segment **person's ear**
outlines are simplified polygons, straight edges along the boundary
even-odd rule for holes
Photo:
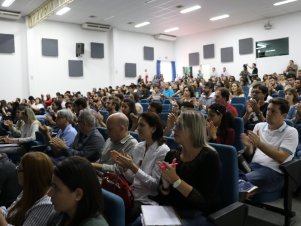
[[[75,201],[79,202],[82,198],[83,196],[83,190],[80,188],[76,188],[74,192],[75,192]]]

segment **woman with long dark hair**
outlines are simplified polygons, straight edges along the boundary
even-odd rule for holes
[[[51,185],[51,181],[53,170],[53,165],[51,159],[46,154],[39,152],[30,152],[23,156],[20,163],[17,168],[18,177],[18,181],[23,190],[15,202],[6,210],[2,208],[2,214],[0,214],[0,226],[7,226],[8,224],[18,226],[34,226],[32,225],[46,226],[46,222],[53,210],[53,206],[47,193]]]
[[[139,117],[137,130],[142,141],[136,145],[131,155],[123,154],[113,150],[115,157],[113,158],[115,162],[126,170],[124,175],[131,184],[135,200],[133,208],[127,212],[127,221],[130,222],[134,221],[141,213],[141,204],[154,204],[155,202],[148,197],[151,196],[157,195],[157,190],[159,183],[161,173],[157,161],[162,161],[169,150],[169,147],[164,143],[163,134],[163,129],[158,115],[151,112],[142,113]]]
[[[96,172],[89,161],[81,157],[74,156],[66,159],[58,164],[54,170],[52,181],[52,186],[49,192],[54,208],[57,212],[51,216],[48,222],[47,226],[109,226],[102,215],[103,211],[103,203],[100,183],[97,177]]]
[[[232,113],[225,110],[227,109],[222,105],[215,103],[210,106],[208,110],[207,127],[208,138],[209,142],[216,143],[231,145],[233,145],[235,141],[234,119]]]

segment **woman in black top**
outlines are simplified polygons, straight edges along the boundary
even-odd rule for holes
[[[216,211],[218,198],[218,188],[221,172],[221,167],[219,157],[216,151],[207,143],[206,126],[206,122],[203,115],[193,110],[187,110],[182,112],[175,123],[174,133],[175,141],[182,146],[177,150],[168,152],[164,162],[159,162],[160,167],[162,172],[160,190],[161,195],[159,199],[162,205],[172,205],[183,219],[183,225],[187,225],[191,226],[198,225],[210,225],[206,220],[206,216],[212,212]]]

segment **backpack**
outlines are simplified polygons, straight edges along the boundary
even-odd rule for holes
[[[124,177],[115,173],[110,172],[106,172],[101,175],[102,183],[101,181],[102,188],[103,188],[119,196],[123,199],[124,203],[126,209],[131,209],[133,206],[134,202],[134,198],[131,187],[130,186]]]

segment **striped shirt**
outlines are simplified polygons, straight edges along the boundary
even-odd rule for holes
[[[23,223],[23,226],[45,226],[47,225],[47,221],[50,216],[53,212],[54,211],[52,203],[49,196],[45,195],[41,199],[37,200],[35,204],[29,209],[27,211],[25,215],[25,219]],[[21,199],[23,193],[21,192],[14,203],[7,209],[3,207],[1,207],[4,216],[6,217],[6,216],[11,208]],[[10,224],[6,225],[9,226],[13,226]]]

